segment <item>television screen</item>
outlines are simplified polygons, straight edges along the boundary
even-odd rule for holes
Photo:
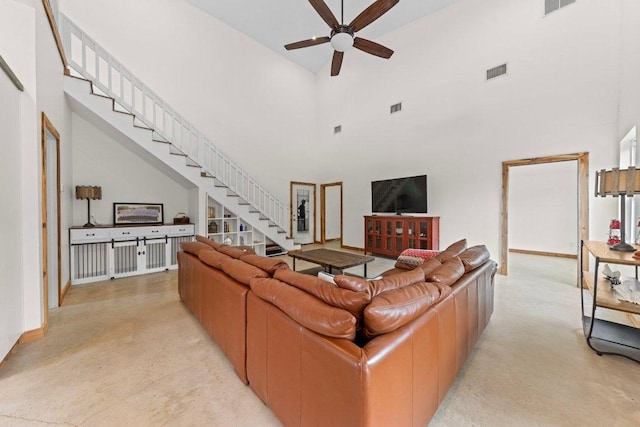
[[[421,175],[418,176],[376,181],[371,182],[372,204],[372,213],[427,213],[427,175]]]

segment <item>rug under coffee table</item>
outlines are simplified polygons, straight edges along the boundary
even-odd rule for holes
[[[328,249],[323,248],[291,253],[287,254],[293,258],[293,268],[294,272],[296,259],[298,259],[321,265],[328,273],[333,274],[333,269],[341,270],[360,265],[364,265],[364,277],[367,277],[367,263],[375,260],[375,257],[356,254]]]

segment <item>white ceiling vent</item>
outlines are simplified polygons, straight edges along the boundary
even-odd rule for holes
[[[402,103],[396,103],[398,104],[391,105],[390,108],[390,112],[391,114],[399,112],[402,110]]]
[[[546,15],[557,10],[575,2],[577,0],[545,0],[545,15]]]
[[[341,133],[342,129],[341,125],[339,125],[334,127],[334,134],[336,134]]]
[[[507,72],[507,65],[506,63],[487,70],[486,75],[486,79],[489,80],[506,74]]]

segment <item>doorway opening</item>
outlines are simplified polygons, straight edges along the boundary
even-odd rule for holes
[[[316,184],[303,182],[290,182],[290,236],[296,244],[311,244],[315,243],[316,194]]]
[[[509,241],[509,186],[510,168],[521,166],[560,162],[573,161],[577,161],[577,241],[588,240],[588,185],[589,153],[580,153],[507,161],[503,162],[502,167],[502,207],[501,248],[500,265],[498,273],[502,275],[508,275]]]
[[[335,182],[321,185],[320,203],[321,221],[321,244],[329,242],[337,241],[342,247],[343,229],[343,199],[342,182]]]
[[[42,234],[42,254],[43,264],[42,268],[43,288],[43,324],[48,326],[48,314],[49,308],[59,307],[63,298],[63,291],[61,283],[62,274],[61,251],[60,179],[60,135],[43,111],[41,117],[41,182],[42,192],[41,196]]]

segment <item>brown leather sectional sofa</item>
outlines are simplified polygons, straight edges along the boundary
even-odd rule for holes
[[[417,268],[399,263],[379,280],[367,280],[351,276],[336,276],[333,284],[314,277],[291,271],[286,263],[275,259],[257,256],[250,251],[217,244],[199,236],[199,242],[183,244],[183,252],[178,253],[180,297],[227,356],[239,377],[265,402],[285,426],[427,426],[487,324],[493,311],[493,290],[496,267],[484,245],[466,249],[466,241],[457,242],[434,258],[426,261]]]

